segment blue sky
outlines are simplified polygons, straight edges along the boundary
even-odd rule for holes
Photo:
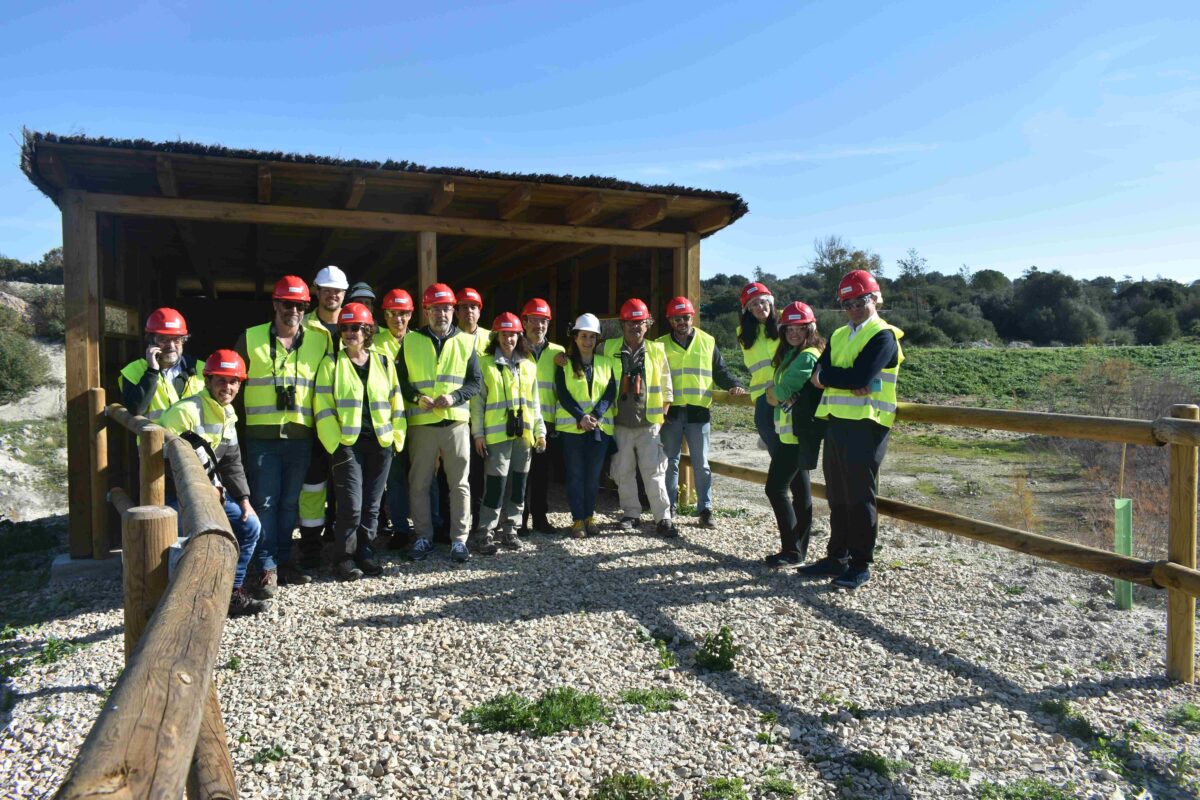
[[[1200,5],[1194,2],[903,2],[580,3],[542,2],[409,4],[37,3],[9,0],[0,32],[0,123],[9,153],[0,172],[0,254],[29,259],[60,243],[58,210],[26,181],[16,166],[20,129],[161,140],[184,139],[242,147],[514,171],[590,174],[737,191],[747,199],[752,213],[702,245],[702,273],[792,272],[811,258],[814,238],[834,234],[881,255],[894,275],[895,260],[914,247],[938,270],[995,268],[1015,276],[1031,265],[1075,274],[1200,279]]]

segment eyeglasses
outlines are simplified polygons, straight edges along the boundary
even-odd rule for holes
[[[864,295],[864,296],[851,300],[841,302],[840,305],[843,310],[849,310],[862,308],[873,302],[874,298],[870,295]]]
[[[288,301],[281,301],[277,300],[276,302],[283,310],[302,310],[306,308],[306,304],[298,302]]]
[[[345,325],[341,325],[340,330],[344,333],[349,333],[366,332],[369,326],[362,324],[349,324]]]
[[[155,335],[154,342],[158,347],[163,348],[173,346],[181,346],[188,340],[188,336],[171,337],[167,336]]]

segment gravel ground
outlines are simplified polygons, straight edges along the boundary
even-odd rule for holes
[[[243,797],[587,797],[601,777],[628,769],[671,784],[673,797],[698,798],[711,777],[742,777],[755,798],[770,767],[809,797],[975,797],[982,783],[1040,778],[1087,798],[1135,797],[1146,782],[1155,797],[1193,797],[1200,783],[1200,734],[1167,722],[1169,709],[1200,701],[1200,691],[1164,681],[1165,611],[1158,595],[1127,613],[1114,610],[1103,578],[1044,565],[1023,556],[887,525],[872,582],[854,594],[763,568],[757,560],[776,544],[771,519],[755,511],[705,530],[686,524],[675,541],[610,530],[584,541],[535,534],[521,551],[452,566],[442,548],[424,564],[392,559],[382,577],[344,585],[325,578],[309,586],[285,588],[269,614],[228,623],[216,673]],[[47,608],[46,621],[0,643],[4,656],[39,652],[49,638],[80,639],[87,647],[13,679],[15,705],[1,717],[0,796],[45,797],[56,788],[119,672],[121,641],[120,589],[115,581],[43,590],[25,599],[27,608]],[[612,722],[541,738],[509,733],[486,734],[460,720],[463,711],[506,691],[535,696],[564,685],[600,694],[613,709]],[[697,640],[727,624],[743,649],[731,673],[706,672],[695,665]],[[676,687],[688,696],[672,712],[648,713],[617,698],[627,688]],[[1065,699],[1120,753],[1115,760],[1041,705]],[[884,776],[863,765],[866,753],[906,760],[908,770]],[[650,635],[667,639],[680,664],[662,670]],[[967,766],[966,780],[937,775],[930,764],[939,759]]]

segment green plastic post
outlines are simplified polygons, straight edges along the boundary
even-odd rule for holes
[[[1132,507],[1130,499],[1119,498],[1114,500],[1115,520],[1115,531],[1114,546],[1116,554],[1128,556],[1132,555]],[[1115,579],[1113,592],[1114,602],[1119,610],[1130,610],[1133,605],[1133,585],[1128,581]]]

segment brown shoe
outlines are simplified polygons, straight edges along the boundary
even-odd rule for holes
[[[278,580],[277,571],[274,569],[267,569],[262,571],[254,578],[253,585],[249,588],[252,594],[256,599],[264,600],[273,598],[277,592]]]
[[[312,582],[312,578],[293,565],[289,564],[280,564],[278,567],[278,585],[304,585]]]
[[[233,590],[227,614],[229,618],[253,615],[266,611],[269,607],[269,602],[256,599],[242,586]]]

